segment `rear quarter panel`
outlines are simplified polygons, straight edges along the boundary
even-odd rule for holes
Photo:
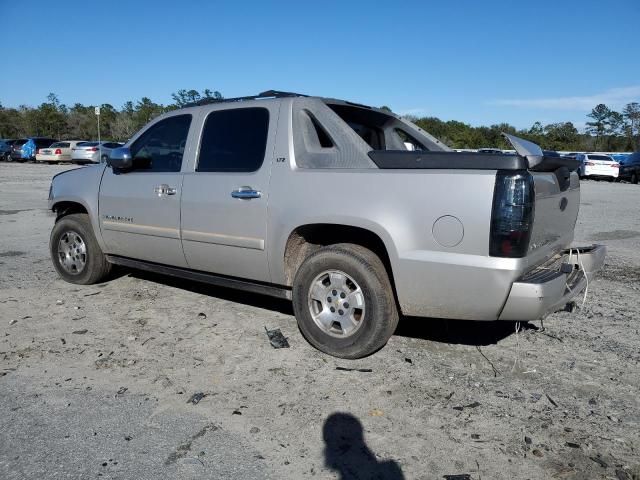
[[[269,250],[271,275],[274,283],[285,284],[284,265],[285,249],[288,237],[298,226],[316,223],[340,224],[364,228],[376,234],[385,244],[390,260],[399,303],[404,314],[445,318],[496,319],[503,305],[520,264],[519,260],[488,257],[489,230],[495,173],[490,171],[451,171],[311,170],[298,169],[292,165],[279,166],[275,165],[270,188],[268,243],[273,247]],[[463,236],[459,244],[449,248],[441,245],[433,235],[434,222],[444,216],[454,216],[463,224]]]

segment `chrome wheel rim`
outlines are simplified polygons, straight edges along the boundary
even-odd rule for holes
[[[312,281],[308,295],[308,305],[309,311],[315,323],[324,333],[337,338],[346,338],[355,334],[364,323],[366,309],[363,291],[354,279],[342,271],[336,270],[328,270],[321,273]]]
[[[79,234],[73,231],[67,231],[62,234],[58,243],[58,258],[60,266],[68,273],[74,275],[80,274],[85,268],[87,259],[86,246],[85,242]]]

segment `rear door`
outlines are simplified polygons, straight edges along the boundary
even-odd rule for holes
[[[180,198],[182,190],[182,175],[181,170],[192,119],[191,114],[179,114],[164,118],[153,124],[132,143],[130,148],[133,159],[133,169],[126,171],[119,171],[107,166],[101,183],[99,201],[100,226],[108,253],[180,267],[186,266],[180,239]],[[159,150],[155,145],[163,145]]]
[[[279,102],[269,102],[259,107],[226,106],[222,109],[214,107],[205,114],[194,171],[186,172],[184,177],[182,203],[182,233],[184,253],[190,268],[214,273],[263,281],[270,281],[266,249],[268,187],[273,157]]]

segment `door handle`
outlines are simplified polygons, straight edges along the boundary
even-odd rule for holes
[[[261,192],[256,190],[251,187],[243,186],[231,192],[231,196],[234,198],[245,199],[252,199],[261,197]]]
[[[155,187],[154,188],[154,193],[155,193],[160,197],[170,195],[174,195],[177,193],[177,189],[166,184],[162,184]]]

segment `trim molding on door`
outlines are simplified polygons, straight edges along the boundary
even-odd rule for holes
[[[182,230],[182,237],[183,241],[189,241],[222,245],[246,248],[260,250],[264,250],[264,239],[249,237],[235,236],[187,230]]]
[[[180,234],[178,229],[131,223],[126,223],[103,220],[102,223],[103,229],[107,230],[145,235],[180,239]]]

